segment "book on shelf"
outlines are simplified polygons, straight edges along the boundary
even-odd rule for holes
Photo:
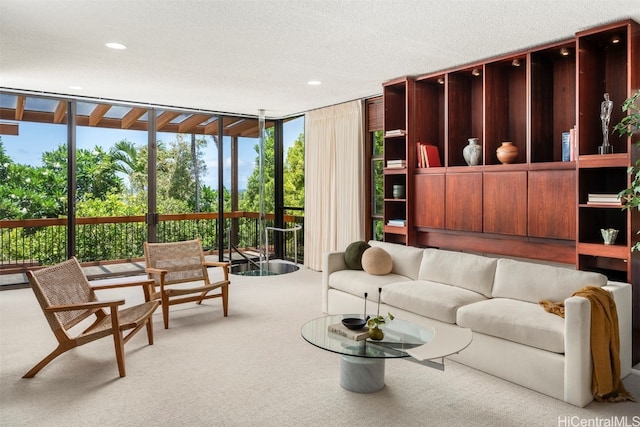
[[[565,162],[571,161],[571,133],[567,131],[568,132],[562,132],[561,142],[562,144],[562,161]]]
[[[387,130],[385,133],[385,137],[390,137],[405,136],[406,134],[406,130],[400,129],[394,129],[392,130]]]
[[[387,168],[406,168],[406,160],[402,160],[400,159],[398,160],[388,160],[387,163]]]
[[[622,206],[622,200],[618,194],[604,193],[588,193],[587,204],[605,204],[617,206]]]
[[[577,160],[575,158],[576,147],[575,133],[575,126],[568,131],[562,132],[561,137],[562,161],[565,162]]]
[[[341,336],[347,338],[357,341],[363,340],[367,338],[369,334],[368,329],[366,326],[362,329],[358,330],[351,330],[347,328],[341,323],[336,323],[328,326],[328,331]]]
[[[393,226],[404,227],[406,224],[406,220],[402,219],[391,219],[387,221],[387,225]]]
[[[417,142],[417,155],[418,163],[417,168],[440,167],[441,165],[438,147],[435,145],[422,142]]]

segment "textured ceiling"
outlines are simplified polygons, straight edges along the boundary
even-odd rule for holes
[[[264,108],[268,117],[279,118],[350,100],[380,94],[383,81],[406,75],[419,75],[570,37],[576,32],[609,22],[630,18],[640,22],[640,0],[438,0],[134,0],[0,0],[0,87],[15,89],[252,115]],[[108,50],[103,44],[110,41],[122,42],[129,48],[122,51]],[[307,86],[308,80],[321,80],[321,86]],[[69,87],[82,86],[82,91]]]

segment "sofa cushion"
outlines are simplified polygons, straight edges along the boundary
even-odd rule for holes
[[[510,259],[499,259],[496,270],[492,296],[499,298],[510,298],[528,302],[537,303],[542,300],[550,300],[556,302],[563,301],[570,296],[577,290],[588,285],[601,287],[607,284],[607,277],[598,273],[581,271],[567,268],[514,260]]]
[[[380,247],[369,247],[362,255],[362,264],[363,270],[369,274],[376,275],[384,275],[389,274],[392,270],[393,265],[391,255]]]
[[[348,268],[354,270],[362,270],[361,258],[365,250],[367,250],[370,246],[369,244],[363,241],[356,241],[348,245],[344,253],[345,263]]]
[[[564,353],[564,319],[556,315],[547,312],[537,304],[505,298],[494,298],[461,307],[457,313],[457,324],[462,327],[467,327],[476,332],[512,341],[518,343],[557,353]]]
[[[421,280],[395,283],[383,288],[382,295],[382,302],[391,306],[444,322],[452,324],[456,323],[456,313],[459,307],[486,299],[483,295],[464,289],[439,283]]]
[[[491,297],[491,295],[497,263],[497,259],[468,253],[434,249],[425,249],[420,267],[418,278],[422,280],[427,280],[455,286],[479,293],[487,297]]]
[[[383,287],[396,282],[403,282],[409,279],[407,277],[395,274],[391,274],[378,276],[370,275],[364,271],[360,270],[340,270],[332,273],[329,277],[329,287],[363,298],[365,292],[367,292],[369,301],[378,301],[378,288]]]
[[[369,243],[372,247],[380,247],[391,255],[393,264],[392,273],[402,275],[414,280],[418,278],[418,273],[423,254],[424,249],[420,248],[385,242],[371,240]]]

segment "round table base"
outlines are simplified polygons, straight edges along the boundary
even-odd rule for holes
[[[376,359],[348,356],[342,356],[340,364],[340,385],[345,389],[353,392],[362,393],[373,393],[379,391],[384,387],[385,365],[385,359]]]

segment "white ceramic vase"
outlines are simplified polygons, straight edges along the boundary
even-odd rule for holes
[[[463,148],[463,156],[466,162],[469,166],[473,166],[481,164],[482,160],[482,147],[479,143],[479,138],[468,138],[468,145]]]

